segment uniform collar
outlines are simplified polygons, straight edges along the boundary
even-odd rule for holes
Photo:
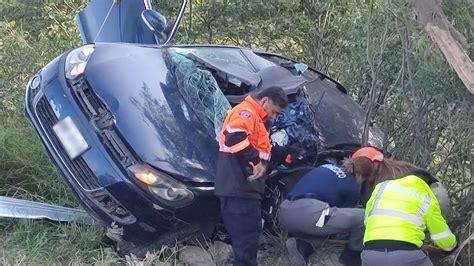
[[[249,95],[249,96],[246,97],[245,100],[247,102],[256,110],[259,117],[263,120],[267,117],[267,113],[266,112],[263,108],[254,98]]]

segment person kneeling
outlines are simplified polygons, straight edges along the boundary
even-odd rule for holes
[[[307,238],[313,238],[326,237],[334,234],[349,233],[349,239],[347,247],[341,256],[340,261],[347,265],[360,265],[360,253],[363,248],[364,222],[364,209],[354,208],[358,203],[360,195],[360,186],[366,178],[358,173],[354,176],[336,165],[326,164],[313,169],[300,180],[289,193],[287,198],[279,207],[279,223],[291,234],[299,239],[291,238],[286,243],[290,257],[291,265],[306,265],[308,255],[313,251],[308,242],[302,239]]]
[[[447,252],[456,248],[457,243],[455,235],[451,232],[441,212],[440,201],[448,199],[437,189],[433,190],[429,187],[437,181],[427,172],[423,170],[414,170],[412,174],[399,179],[382,182],[376,186],[367,204],[365,215],[366,227],[364,242],[365,247],[361,257],[363,265],[383,265],[387,266],[404,265],[433,265],[427,254],[421,249],[425,236],[424,230],[427,228],[435,245]]]

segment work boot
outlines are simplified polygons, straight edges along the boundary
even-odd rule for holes
[[[302,239],[290,238],[288,238],[286,242],[286,247],[288,252],[288,256],[290,261],[290,265],[293,266],[304,266],[308,265],[308,258],[310,254],[314,252],[313,246],[308,242]]]
[[[350,249],[347,247],[345,247],[339,258],[339,262],[344,265],[347,266],[361,266],[361,251],[358,251]]]

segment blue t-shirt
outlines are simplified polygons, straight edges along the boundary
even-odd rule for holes
[[[297,197],[306,194],[312,194],[316,195],[316,198],[327,203],[332,207],[355,207],[358,202],[360,194],[360,186],[358,185],[354,176],[347,173],[342,169],[332,164],[326,164],[313,169],[303,177],[301,179],[292,189],[289,194],[290,196]]]

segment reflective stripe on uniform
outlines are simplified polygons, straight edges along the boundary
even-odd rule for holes
[[[226,131],[229,133],[245,132],[247,132],[246,130],[238,128],[232,128],[228,126],[227,125]]]
[[[432,200],[430,196],[428,195],[427,195],[424,200],[422,205],[418,213],[417,212],[417,216],[419,219],[423,219],[422,218],[426,212],[427,212]]]
[[[382,194],[382,193],[385,189],[388,184],[388,181],[385,181],[380,184],[380,187],[375,197],[374,205],[373,206],[371,213],[367,216],[364,217],[364,224],[366,224],[369,216],[373,214],[374,210],[376,210],[379,204]]]
[[[386,209],[374,209],[371,213],[371,215],[383,215],[397,217],[408,221],[411,222],[420,227],[424,227],[423,223],[421,219],[412,215],[405,213],[401,211]]]
[[[269,153],[263,152],[259,152],[259,158],[266,161],[270,161],[271,154]]]
[[[381,183],[380,187],[376,195],[375,200],[373,207],[373,209],[377,209],[378,206],[381,198],[382,194],[389,182],[390,181],[386,181],[382,183]]]
[[[425,214],[428,210],[431,203],[431,197],[428,195],[424,198],[423,203],[418,212],[416,216],[400,211],[395,210],[383,209],[378,208],[378,206],[382,197],[383,192],[386,188],[390,181],[386,181],[381,183],[380,187],[376,195],[372,211],[371,211],[370,215],[383,215],[396,217],[404,219],[411,222],[420,227],[424,229],[424,225],[422,219]]]
[[[452,235],[453,235],[451,231],[449,229],[445,231],[440,233],[434,234],[431,235],[431,239],[436,241],[437,240],[438,240],[449,237]]]
[[[228,153],[237,153],[243,150],[250,145],[248,138],[247,138],[242,141],[230,147],[225,145],[226,144],[220,144],[220,151]]]

